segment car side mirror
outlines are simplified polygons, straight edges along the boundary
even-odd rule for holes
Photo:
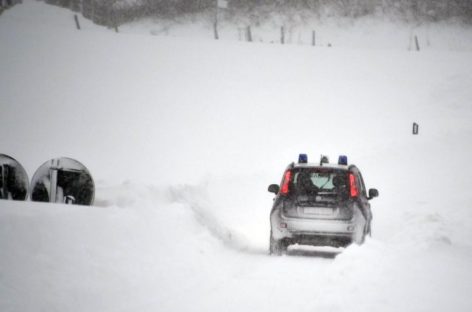
[[[371,189],[369,189],[369,196],[368,198],[369,200],[379,196],[379,193],[377,189],[373,188]]]
[[[271,184],[270,186],[269,184],[268,191],[272,193],[277,194],[279,193],[280,189],[279,185],[275,184]]]

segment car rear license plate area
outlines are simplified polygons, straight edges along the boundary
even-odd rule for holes
[[[333,209],[332,208],[320,207],[307,207],[303,208],[303,214],[318,215],[330,215],[333,213]]]

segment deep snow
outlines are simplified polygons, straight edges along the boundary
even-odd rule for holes
[[[23,164],[30,177],[42,163],[53,157],[66,156],[78,159],[89,168],[97,184],[95,207],[85,207],[6,201],[0,201],[0,311],[156,311],[282,311],[286,310],[315,311],[469,311],[472,307],[470,296],[472,285],[472,196],[469,190],[472,128],[472,54],[467,47],[432,45],[425,51],[415,52],[384,45],[384,49],[352,48],[341,42],[332,48],[179,38],[113,32],[81,20],[83,31],[75,31],[71,12],[40,3],[26,1],[0,16],[0,153],[10,154]],[[380,197],[372,201],[374,217],[373,236],[365,245],[339,250],[324,248],[293,248],[287,257],[267,257],[271,196],[266,190],[268,184],[279,182],[284,167],[301,152],[307,152],[312,159],[323,153],[335,158],[344,153],[362,170],[367,186],[379,188]],[[454,29],[446,26],[432,35],[431,42],[446,42]],[[370,30],[370,25],[350,30],[355,37]],[[413,121],[420,124],[420,136],[410,135]]]

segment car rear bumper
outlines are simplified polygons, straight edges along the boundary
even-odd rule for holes
[[[355,232],[356,224],[350,220],[349,221],[339,220],[317,220],[297,219],[279,218],[278,222],[273,222],[273,229],[278,231],[274,231],[274,238],[278,238],[276,232],[280,233],[280,238],[286,237],[290,237],[293,235],[308,235],[331,236],[350,236]]]
[[[344,245],[348,245],[350,242],[359,240],[359,237],[362,237],[365,221],[361,215],[355,213],[352,219],[348,220],[337,220],[290,218],[284,217],[277,213],[271,215],[271,225],[273,238],[277,240],[284,240],[292,244],[297,243],[301,244],[339,246]]]
[[[354,240],[353,235],[337,234],[339,233],[334,234],[330,233],[329,234],[323,233],[310,233],[308,234],[294,234],[289,238],[284,238],[283,240],[286,245],[297,244],[305,245],[322,246],[345,247],[351,244]]]

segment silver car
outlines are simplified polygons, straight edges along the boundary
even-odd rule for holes
[[[270,216],[271,229],[270,238],[270,254],[282,254],[286,252],[288,246],[292,244],[323,246],[344,247],[352,243],[362,244],[366,236],[371,234],[371,227],[372,215],[369,200],[378,196],[378,190],[370,189],[367,193],[361,173],[356,166],[347,163],[347,156],[340,156],[337,164],[330,164],[327,157],[323,156],[318,164],[308,163],[306,154],[300,154],[298,163],[291,163],[285,171],[280,186],[276,184],[269,185],[268,191],[276,194]]]

